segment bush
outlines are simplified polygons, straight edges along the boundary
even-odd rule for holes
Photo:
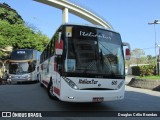
[[[140,76],[140,67],[138,66],[133,66],[132,69],[132,75],[139,76]]]
[[[149,65],[147,66],[140,66],[140,76],[150,76],[154,74],[154,66],[153,65]]]
[[[143,66],[133,66],[132,69],[132,75],[139,76],[149,76],[154,75],[154,66],[152,65],[145,65]]]

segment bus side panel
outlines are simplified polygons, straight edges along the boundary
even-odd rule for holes
[[[41,80],[43,84],[44,84],[47,88],[50,81],[49,68],[49,60],[47,60],[45,61],[41,64],[42,71],[41,69]]]
[[[57,69],[57,64],[55,60],[55,57],[51,57],[50,60],[50,68],[49,66],[50,74],[52,79],[53,87],[53,92],[59,99],[60,93],[61,81],[61,77]]]

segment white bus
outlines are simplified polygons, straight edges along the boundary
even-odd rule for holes
[[[58,98],[59,100],[71,102],[99,102],[116,100],[120,100],[124,98],[125,86],[125,69],[123,49],[123,44],[121,40],[120,34],[114,31],[99,27],[95,26],[68,24],[62,24],[56,32],[51,40],[42,53],[40,57],[40,82],[41,86],[45,86],[47,88],[49,96],[52,98]]]
[[[9,76],[8,80],[12,82],[22,82],[37,81],[39,77],[38,78],[39,68],[38,68],[40,57],[40,52],[36,50],[32,49],[17,49],[19,50],[14,50],[11,54],[9,62]]]

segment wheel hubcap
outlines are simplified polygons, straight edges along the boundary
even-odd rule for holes
[[[50,89],[50,93],[53,97],[54,96],[53,91],[53,86],[51,84]]]

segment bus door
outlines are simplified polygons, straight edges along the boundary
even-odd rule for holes
[[[54,78],[52,79],[53,81],[53,85],[54,89],[53,87],[55,93],[59,96],[60,96],[60,92],[61,82],[61,64],[60,60],[61,62],[61,57],[59,56],[55,56],[54,61]]]
[[[41,64],[41,72],[40,77],[41,81],[45,84],[46,88],[49,84],[50,78],[49,71],[49,67],[50,59],[46,60],[45,61],[45,62]]]
[[[60,91],[61,83],[61,79],[62,65],[62,61],[63,47],[62,33],[60,32],[58,32],[58,40],[55,41],[55,55],[56,55],[54,60],[55,64],[54,70],[55,72],[54,87],[54,92],[58,95],[60,96]]]
[[[34,60],[32,62],[32,80],[36,80],[37,78],[37,71],[36,66],[37,62],[38,61]]]

